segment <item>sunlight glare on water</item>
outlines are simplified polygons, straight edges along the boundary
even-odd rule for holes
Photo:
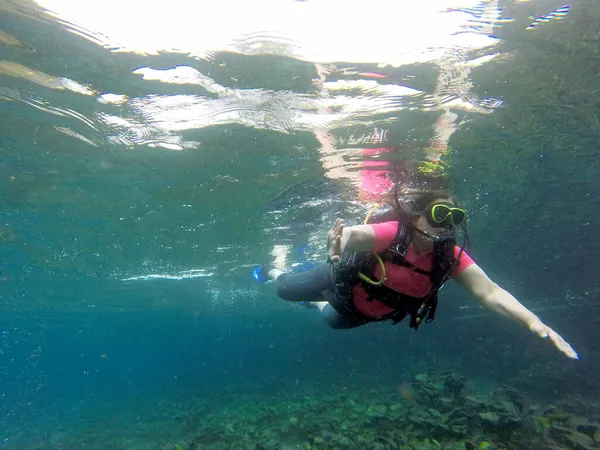
[[[448,142],[458,128],[503,107],[503,100],[474,82],[473,73],[496,61],[510,61],[511,53],[501,49],[497,31],[514,20],[504,15],[498,1],[448,0],[416,2],[376,0],[354,8],[339,0],[316,1],[200,2],[175,2],[38,0],[43,15],[27,4],[5,0],[0,5],[9,12],[61,28],[60,40],[37,38],[30,41],[10,28],[1,30],[0,41],[11,50],[0,62],[0,75],[15,81],[0,88],[0,97],[17,111],[37,111],[43,119],[33,128],[36,143],[59,139],[52,147],[52,169],[30,179],[31,188],[18,190],[26,201],[46,212],[55,204],[65,218],[75,211],[82,224],[65,229],[61,248],[54,251],[35,246],[37,259],[58,267],[77,266],[83,273],[101,273],[122,280],[209,278],[214,273],[232,277],[278,247],[283,259],[295,264],[294,246],[310,243],[314,259],[322,257],[322,235],[338,209],[359,211],[389,185],[383,182],[357,202],[354,193],[363,183],[364,166],[380,174],[397,159],[439,162],[449,150]],[[265,210],[245,212],[244,218],[262,230],[259,244],[243,233],[217,237],[225,223],[235,231],[239,204]],[[119,232],[99,234],[91,249],[72,236],[90,234],[85,223],[91,218],[108,229],[125,231],[128,238],[118,239]],[[536,29],[564,16],[566,10],[548,10],[519,27],[537,23]],[[62,157],[58,149],[75,150],[79,146],[91,159],[89,164],[78,158]],[[72,160],[85,166],[90,181],[68,175]],[[124,181],[135,180],[135,188],[118,188]],[[183,154],[183,159],[164,159],[171,152]],[[95,204],[100,204],[107,215],[98,215]],[[120,153],[118,157],[107,154],[106,149]],[[264,153],[273,144],[276,153]],[[178,217],[176,226],[168,218]]]
[[[94,118],[115,132],[107,141],[113,144],[158,146],[173,150],[198,147],[199,143],[181,139],[178,132],[234,123],[249,127],[283,132],[294,130],[334,129],[343,124],[362,123],[360,116],[399,112],[409,105],[427,110],[454,107],[483,112],[493,102],[483,98],[477,105],[460,93],[469,89],[468,74],[471,68],[494,58],[493,48],[499,41],[490,32],[508,20],[502,18],[496,1],[481,3],[474,1],[393,2],[380,0],[369,4],[369,14],[374,19],[365,21],[360,9],[349,8],[341,1],[313,2],[279,1],[247,2],[231,1],[204,3],[177,2],[159,3],[110,1],[91,8],[89,2],[45,0],[37,2],[65,24],[69,30],[113,51],[154,55],[166,52],[178,53],[224,65],[218,55],[229,52],[244,55],[274,55],[318,63],[344,62],[376,65],[380,68],[432,62],[444,70],[460,70],[464,75],[448,82],[447,92],[437,91],[435,100],[424,94],[408,85],[382,84],[365,76],[351,66],[338,68],[343,75],[359,75],[358,79],[325,81],[326,91],[341,93],[323,98],[308,97],[292,91],[228,87],[236,77],[216,81],[210,70],[204,73],[187,64],[169,68],[139,67],[132,72],[144,79],[173,84],[191,84],[204,89],[205,95],[151,95],[129,99],[120,92],[102,93],[98,97],[103,103],[127,102],[135,116],[145,118],[142,124],[135,119],[102,114]],[[465,59],[468,52],[486,49],[492,52],[469,61]],[[345,95],[353,90],[365,92],[362,96]]]
[[[336,0],[299,2],[295,1],[264,0],[257,2],[244,2],[233,0],[193,3],[183,0],[150,3],[138,0],[123,2],[115,0],[103,1],[95,8],[88,3],[74,0],[38,0],[37,2],[60,19],[73,24],[72,31],[81,33],[98,44],[117,51],[156,54],[160,52],[179,52],[202,58],[209,57],[214,51],[229,51],[247,54],[275,54],[323,63],[337,61],[398,65],[430,61],[443,56],[446,51],[460,48],[466,50],[481,48],[494,44],[494,38],[485,33],[467,32],[473,25],[473,12],[478,12],[480,21],[490,27],[501,23],[497,1],[483,3],[472,0],[437,0],[424,2],[377,0],[370,2],[368,10],[361,6],[349,8],[346,2]]]

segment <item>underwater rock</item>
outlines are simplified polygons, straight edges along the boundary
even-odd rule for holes
[[[473,414],[468,414],[466,410],[462,408],[453,408],[447,415],[449,418],[454,420],[459,419],[463,419],[463,417],[466,421],[468,418],[472,416],[472,415]],[[469,413],[472,413],[472,411],[469,411]]]
[[[325,439],[321,436],[316,436],[315,438],[314,436],[313,443],[316,444],[321,444],[325,442]]]
[[[600,427],[598,424],[586,423],[580,423],[576,425],[577,431],[587,436],[592,440],[593,444],[597,447],[599,446],[598,437],[600,437]],[[588,420],[582,419],[586,422]]]
[[[422,428],[426,429],[426,428],[431,426],[436,422],[429,419],[431,418],[424,417],[419,415],[413,415],[408,418],[408,420],[409,424],[413,425],[417,428]]]
[[[559,409],[554,406],[550,406],[549,408],[545,409],[543,413],[542,412],[542,417],[546,418],[551,424],[566,424],[572,419],[571,415]]]
[[[457,397],[461,395],[463,390],[466,386],[466,377],[453,373],[449,373],[444,376],[444,389],[445,393],[452,395],[453,397]]]
[[[497,414],[493,412],[484,412],[482,413],[478,413],[478,415],[481,420],[482,425],[487,426],[493,428],[497,428],[500,424],[500,416]]]
[[[511,402],[504,400],[496,400],[491,406],[494,410],[500,414],[507,416],[517,416],[518,412],[515,406]]]
[[[343,435],[340,434],[337,440],[337,442],[341,445],[348,446],[346,445],[351,445],[352,442],[347,436]]]
[[[435,433],[437,435],[443,435],[450,434],[452,433],[452,429],[450,425],[445,422],[435,422],[431,428]]]
[[[519,412],[523,412],[526,407],[526,400],[524,395],[516,389],[512,387],[508,386],[503,386],[498,392],[498,394],[505,398],[509,400]]]
[[[429,380],[429,376],[425,373],[421,373],[419,374],[415,374],[413,378],[413,381],[425,383],[426,382]]]
[[[471,396],[464,397],[466,402],[470,407],[479,412],[484,411],[487,409],[487,405],[485,401],[475,397]]]
[[[430,415],[436,418],[438,418],[442,416],[442,415],[440,412],[433,408],[428,408],[427,410]]]
[[[324,439],[326,440],[330,440],[334,438],[335,438],[335,434],[327,430],[323,430],[321,434]]]
[[[506,418],[502,418],[502,424],[504,428],[512,429],[516,429],[521,427],[523,423],[523,422],[520,418],[510,417],[504,417]]]
[[[438,407],[444,411],[451,411],[455,405],[457,400],[446,397],[442,397],[438,399]]]
[[[450,428],[453,434],[459,437],[463,437],[467,435],[468,433],[468,426],[469,424],[467,419],[465,418],[461,418],[451,422]]]
[[[519,429],[523,426],[525,418],[530,416],[536,411],[536,407],[531,407],[525,397],[517,390],[508,386],[503,386],[502,388],[495,391],[491,397],[492,402],[489,409],[498,415],[503,428]]]
[[[596,448],[593,439],[586,435],[578,432],[574,432],[567,428],[556,426],[551,426],[549,432],[549,436],[558,443],[566,445],[569,449],[578,450],[592,450]]]
[[[509,401],[503,400],[498,400],[491,405],[491,410],[495,412],[500,419],[501,424],[505,427],[514,428],[520,428],[523,422],[523,417],[522,410],[518,410],[516,406]]]
[[[373,406],[370,406],[367,410],[367,415],[370,417],[380,418],[388,416],[387,415],[387,409],[385,405],[377,405]]]

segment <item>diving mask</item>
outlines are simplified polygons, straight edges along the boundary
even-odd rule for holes
[[[464,210],[454,207],[453,203],[439,202],[428,207],[424,214],[427,221],[432,227],[443,227],[452,228],[460,226],[466,220],[466,214]]]

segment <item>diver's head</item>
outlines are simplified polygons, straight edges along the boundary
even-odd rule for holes
[[[422,195],[413,201],[414,208],[410,217],[411,223],[413,226],[412,237],[416,252],[422,252],[432,249],[436,242],[439,242],[445,239],[455,239],[457,227],[463,224],[466,218],[465,212],[461,209],[456,207],[456,203],[452,197],[446,194],[440,193],[427,193],[427,195]]]
[[[413,224],[418,225],[422,228],[426,226],[430,228],[438,230],[440,229],[453,230],[463,224],[466,218],[465,211],[460,208],[456,207],[455,202],[450,198],[438,198],[426,206],[422,213],[417,216],[413,219]]]

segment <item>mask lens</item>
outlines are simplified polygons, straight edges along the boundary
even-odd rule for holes
[[[460,225],[464,222],[465,218],[465,212],[462,210],[458,208],[454,208],[452,209],[451,210],[451,215],[455,226],[459,226]]]
[[[465,219],[465,213],[462,209],[454,208],[444,204],[434,204],[431,209],[431,218],[436,224],[448,226],[458,226],[462,224]]]
[[[451,212],[450,208],[448,206],[441,204],[437,204],[432,207],[431,215],[435,223],[441,224],[450,216]]]

